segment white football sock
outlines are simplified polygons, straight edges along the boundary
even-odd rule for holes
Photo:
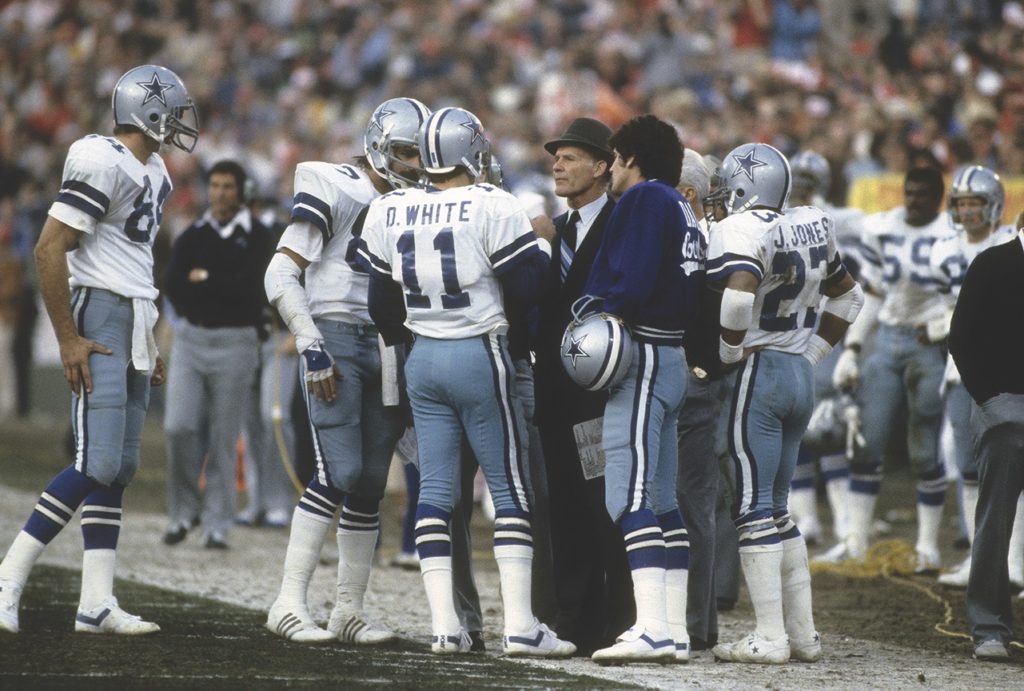
[[[452,561],[450,556],[432,557],[421,559],[420,568],[431,613],[432,631],[433,635],[451,635],[461,631],[461,625],[455,609],[453,592],[452,573]]]
[[[874,509],[878,495],[852,491],[848,491],[848,532],[846,540],[849,548],[850,556],[856,559],[866,559],[868,547],[870,543],[870,533]]]
[[[337,576],[337,603],[355,611],[363,611],[364,598],[370,576],[373,557],[379,530],[361,531],[339,530],[337,534],[337,542],[339,557]]]
[[[83,551],[83,559],[80,600],[79,607],[80,611],[89,611],[101,605],[113,595],[112,591],[116,560],[116,550],[110,549],[89,549]]]
[[[812,486],[798,488],[790,490],[788,505],[791,517],[798,527],[802,534],[817,537],[821,532],[821,527],[818,516],[816,489]]]
[[[1015,518],[1010,538],[1008,556],[1009,576],[1012,581],[1019,584],[1024,583],[1024,495],[1018,498]]]
[[[645,627],[649,634],[656,640],[662,640],[669,637],[668,626],[666,615],[666,569],[659,567],[642,567],[631,571],[637,614],[637,623]]]
[[[666,616],[669,633],[675,643],[689,643],[686,615],[687,605],[688,569],[665,569],[665,580]]]
[[[317,565],[324,540],[333,523],[333,517],[321,517],[296,507],[293,513],[288,545],[285,557],[281,589],[277,599],[279,604],[294,605],[306,607],[308,586]]]
[[[777,544],[740,550],[740,561],[755,613],[757,633],[766,639],[777,640],[786,634],[783,613],[781,569],[783,557],[783,548],[781,544]]]
[[[494,553],[499,572],[506,635],[521,634],[528,631],[533,627],[535,619],[532,609],[531,593],[532,581],[532,568],[533,548],[522,545],[495,546]]]
[[[812,608],[811,577],[809,571],[806,544],[802,538],[782,540],[783,554],[781,566],[782,600],[786,632],[793,641],[803,643],[813,638],[815,631]]]
[[[924,554],[933,555],[939,555],[939,534],[944,504],[935,506],[917,502],[918,534],[916,546],[916,550]]]
[[[973,544],[976,528],[976,512],[979,494],[979,487],[977,483],[972,483],[964,482],[962,489],[962,503],[965,526],[968,540],[970,544]]]
[[[46,545],[22,529],[16,536],[0,566],[0,580],[10,580],[22,586],[27,582],[30,572]]]

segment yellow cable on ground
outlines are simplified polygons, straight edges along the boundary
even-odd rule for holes
[[[973,641],[972,637],[967,633],[951,630],[953,615],[952,605],[948,598],[936,591],[935,586],[928,586],[912,579],[916,563],[916,554],[914,548],[907,541],[891,539],[877,542],[869,549],[867,557],[863,561],[851,560],[835,563],[811,562],[810,569],[812,573],[828,573],[859,578],[881,577],[885,579],[917,590],[942,606],[944,611],[943,620],[932,626],[941,635]],[[1024,645],[1012,640],[1010,645],[1024,650]]]

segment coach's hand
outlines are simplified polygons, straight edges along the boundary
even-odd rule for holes
[[[322,343],[316,343],[302,351],[306,366],[305,379],[308,391],[322,401],[327,402],[333,401],[336,396],[336,386],[335,381],[341,379],[342,376],[329,352],[324,349]]]
[[[166,365],[162,357],[157,356],[155,367],[151,376],[150,381],[151,386],[156,387],[163,385],[166,381]]]
[[[88,360],[91,353],[95,352],[104,355],[111,355],[112,351],[108,348],[91,340],[76,334],[74,336],[60,343],[60,354],[63,366],[65,379],[69,382],[72,390],[76,396],[80,396],[84,385],[85,393],[91,393],[93,388]]]

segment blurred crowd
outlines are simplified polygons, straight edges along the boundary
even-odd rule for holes
[[[1024,174],[1024,8],[1021,3],[988,0],[453,0],[449,2],[333,0],[0,0],[0,277],[0,362],[19,349],[36,318],[31,249],[57,188],[67,145],[87,132],[109,133],[110,94],[117,77],[134,64],[164,63],[182,76],[200,111],[201,136],[196,157],[170,151],[166,158],[177,188],[165,209],[163,243],[167,243],[206,207],[204,169],[223,157],[242,161],[255,181],[255,197],[267,208],[288,212],[295,163],[306,159],[343,161],[360,152],[363,127],[374,105],[393,95],[412,96],[435,108],[453,104],[473,110],[485,123],[512,192],[550,194],[549,155],[540,147],[578,115],[593,115],[614,128],[636,113],[652,112],[677,124],[688,147],[719,156],[744,140],[769,142],[787,154],[813,147],[833,163],[832,201],[843,204],[850,181],[859,176],[903,172],[912,161],[931,160],[948,172],[969,161],[986,165],[1007,176]],[[11,407],[4,391],[0,389],[0,417]],[[17,411],[27,413],[27,402],[19,394]],[[10,377],[0,375],[0,388],[12,386]]]

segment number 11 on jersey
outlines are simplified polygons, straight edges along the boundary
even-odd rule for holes
[[[440,297],[443,309],[455,309],[468,307],[470,303],[470,295],[462,290],[458,280],[454,236],[452,227],[445,227],[434,237],[433,248],[440,253],[441,274],[444,290]],[[414,231],[408,230],[402,233],[397,242],[397,250],[402,256],[402,278],[406,288],[406,306],[411,309],[428,309],[432,306],[429,296],[423,294],[416,272],[416,248]]]

